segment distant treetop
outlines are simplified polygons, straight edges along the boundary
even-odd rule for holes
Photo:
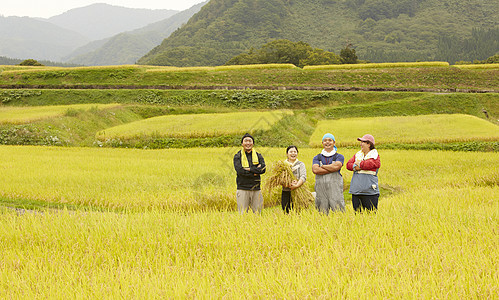
[[[23,66],[45,66],[37,61],[38,60],[33,59],[27,59],[23,61],[18,65]]]

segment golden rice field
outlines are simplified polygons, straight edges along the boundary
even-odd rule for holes
[[[432,62],[405,62],[383,63],[379,63],[357,64],[348,64],[326,65],[316,65],[306,66],[302,69],[307,70],[317,70],[340,69],[357,69],[382,68],[417,67],[449,67],[449,62],[430,61]]]
[[[441,143],[458,142],[481,141],[499,141],[499,127],[496,125],[479,118],[470,115],[456,114],[447,115],[442,114],[440,115],[405,116],[367,118],[353,118],[333,120],[327,120],[319,121],[315,130],[310,139],[310,146],[315,147],[322,147],[321,142],[322,137],[326,132],[330,132],[334,135],[339,146],[344,146],[359,145],[357,138],[369,133],[375,137],[376,144],[395,143],[425,143],[432,142]]]
[[[260,216],[250,214],[242,216],[235,212],[235,172],[232,168],[232,156],[238,149],[214,149],[150,150],[0,146],[1,170],[0,190],[2,201],[10,204],[28,199],[44,202],[71,203],[111,208],[137,208],[123,211],[67,210],[18,211],[4,207],[0,209],[0,297],[8,299],[85,298],[216,298],[239,299],[245,298],[452,299],[496,299],[499,292],[499,201],[499,153],[488,153],[392,150],[380,151],[382,166],[379,175],[380,183],[395,192],[381,196],[378,214],[354,214],[349,201],[346,212],[322,216],[312,208],[299,214],[284,215],[279,208],[265,208]],[[309,173],[309,187],[314,180],[310,170],[311,160],[319,149],[300,149],[299,158],[306,163]],[[285,157],[285,149],[261,148],[268,163]],[[347,160],[357,149],[340,149]],[[198,211],[201,205],[208,205],[215,210]],[[343,169],[345,181],[350,181],[351,173]],[[214,205],[216,201],[229,203],[224,207]],[[202,204],[199,199],[208,199],[215,194],[212,200]]]
[[[90,70],[104,70],[111,69],[115,70],[132,69],[144,69],[144,67],[137,65],[124,65],[94,66],[69,67],[42,66],[19,66],[15,65],[15,66],[10,65],[8,66],[0,66],[0,73],[8,75],[8,74],[25,73],[41,72],[46,71],[67,71]]]
[[[27,73],[46,71],[67,71],[90,70],[100,70],[113,69],[117,70],[124,69],[139,69],[148,72],[180,72],[203,71],[218,71],[231,70],[254,69],[288,69],[299,68],[292,64],[252,64],[250,65],[240,65],[218,66],[211,67],[209,66],[187,67],[157,66],[131,65],[107,66],[94,66],[72,67],[62,67],[40,66],[22,66],[0,65],[0,73],[6,74]]]
[[[23,107],[15,106],[17,107],[7,106],[0,106],[0,124],[21,124],[28,123],[44,119],[61,116],[68,112],[68,110],[88,110],[93,108],[104,109],[118,106],[121,104],[74,104],[72,105],[37,106]]]
[[[107,208],[130,209],[166,208],[179,209],[235,209],[235,174],[232,157],[240,148],[203,148],[148,150],[126,149],[35,147],[27,146],[1,146],[0,156],[10,158],[0,162],[2,178],[0,182],[0,198],[16,200],[28,199],[46,203],[64,203]],[[458,152],[459,155],[446,155],[450,152],[424,151],[408,151],[382,150],[383,167],[379,175],[382,185],[398,190],[406,190],[416,187],[423,187],[431,189],[475,186],[499,177],[497,162],[499,153],[486,153]],[[306,163],[309,175],[308,186],[313,187],[314,178],[311,172],[312,158],[321,150],[302,148],[300,152],[300,159]],[[285,149],[262,148],[257,150],[265,155],[267,163],[285,158]],[[347,161],[357,149],[339,149]],[[348,183],[352,174],[343,169],[344,179]],[[453,165],[452,159],[460,164]],[[441,158],[449,156],[450,160]],[[401,177],[401,173],[409,175]]]
[[[103,140],[115,138],[121,138],[125,139],[137,137],[153,136],[162,137],[180,137],[184,138],[197,137],[212,137],[222,135],[228,135],[243,134],[246,132],[265,131],[270,129],[273,124],[277,122],[285,116],[294,113],[290,110],[282,110],[284,111],[246,112],[216,113],[204,114],[174,115],[160,116],[121,125],[101,131],[96,134],[96,138]]]
[[[499,63],[494,63],[496,64],[476,64],[458,65],[453,65],[453,67],[456,67],[462,69],[499,69]]]
[[[200,71],[217,71],[232,70],[255,69],[288,69],[299,68],[292,64],[252,64],[250,65],[236,65],[218,66],[208,67],[210,66],[188,67],[182,67],[162,66],[160,67],[156,66],[152,67],[147,66],[146,72],[177,72]]]

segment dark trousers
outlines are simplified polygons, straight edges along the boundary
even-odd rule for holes
[[[292,208],[291,197],[291,191],[287,191],[283,190],[282,192],[281,201],[281,206],[285,213],[289,213],[290,209]]]
[[[362,209],[373,211],[377,210],[378,204],[379,194],[377,195],[356,195],[352,194],[352,201],[353,207],[355,211],[362,211]]]

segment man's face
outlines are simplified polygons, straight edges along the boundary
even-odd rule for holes
[[[249,137],[246,137],[243,139],[242,146],[246,152],[250,152],[252,150],[253,146],[253,139]]]
[[[325,138],[322,142],[324,148],[327,152],[331,152],[334,148],[335,142],[333,139],[329,138]]]

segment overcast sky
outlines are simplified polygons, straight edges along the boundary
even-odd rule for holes
[[[71,9],[90,5],[96,3],[106,3],[112,5],[134,8],[161,9],[183,10],[187,9],[196,4],[205,1],[203,0],[103,0],[99,1],[93,0],[0,0],[0,15],[6,16],[23,16],[49,18],[50,17],[61,14]]]

